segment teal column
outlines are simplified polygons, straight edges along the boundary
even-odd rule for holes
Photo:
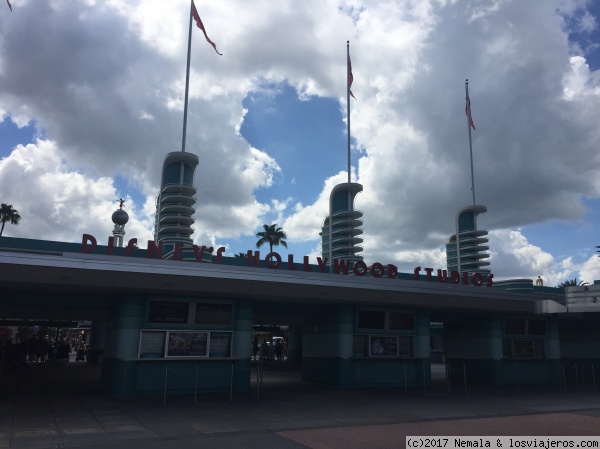
[[[560,346],[560,341],[559,328],[558,323],[556,318],[548,318],[547,325],[546,353],[547,359],[561,359]]]
[[[489,338],[487,344],[487,350],[491,360],[487,362],[489,366],[487,370],[483,371],[480,380],[481,381],[495,385],[517,382],[518,366],[513,368],[512,364],[506,362],[503,358],[503,316],[487,316],[489,328]]]
[[[114,396],[129,396],[136,391],[137,365],[140,334],[144,322],[145,306],[145,298],[135,295],[131,295],[122,299],[111,311],[107,325],[106,344],[104,350],[101,379],[101,384],[108,393]]]
[[[547,323],[546,356],[548,361],[549,377],[550,383],[559,384],[562,382],[562,366],[560,346],[560,336],[558,319],[554,317],[548,317]]]
[[[303,380],[311,382],[320,382],[348,388],[352,383],[353,330],[354,326],[354,307],[347,305],[340,306],[324,307],[320,309],[321,313],[306,318],[304,327],[302,348],[303,352]]]
[[[114,308],[108,323],[106,344],[105,351],[105,356],[124,360],[137,359],[138,355],[140,332],[143,326],[145,309],[145,300],[142,298],[131,296],[124,299]]]
[[[235,391],[248,391],[250,388],[251,374],[252,376],[251,365],[251,360],[253,340],[253,325],[254,303],[252,300],[236,300],[235,305],[235,321],[233,337],[233,342],[232,357],[240,360],[235,360],[233,367],[233,383]]]
[[[337,337],[339,348],[339,357],[343,359],[350,359],[353,355],[353,343],[354,321],[354,306],[345,305],[340,307],[337,312],[338,316],[338,332]]]
[[[307,317],[305,327],[303,347],[304,352],[304,356],[317,357],[350,358],[353,354],[353,340],[354,310],[353,306],[344,305],[324,308],[321,314],[311,317]]]
[[[340,360],[339,373],[339,381],[338,385],[343,388],[350,388],[354,386],[354,368],[352,358],[354,354],[353,347],[353,341],[355,317],[355,310],[354,306],[345,305],[339,307],[337,312],[338,318],[338,331],[339,353]]]
[[[302,357],[302,328],[299,326],[292,326],[294,325],[288,327],[287,355],[287,362],[296,365],[301,363]]]
[[[415,315],[416,326],[414,340],[415,358],[430,358],[430,321],[429,312],[426,310],[418,310]]]
[[[501,360],[503,357],[503,347],[502,343],[503,337],[503,318],[500,316],[490,316],[489,319],[489,328],[490,336],[488,344],[488,349],[490,356],[491,360]]]
[[[420,366],[415,365],[415,377],[418,385],[431,385],[431,368],[430,327],[431,327],[429,311],[425,310],[417,310],[415,314],[415,327],[414,344],[415,358],[421,360]]]
[[[253,333],[253,318],[254,304],[252,300],[236,300],[235,307],[235,321],[233,339],[233,348],[232,357],[237,358],[246,358],[250,359],[252,353]]]

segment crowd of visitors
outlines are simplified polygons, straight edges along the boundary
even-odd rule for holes
[[[285,360],[285,343],[283,338],[279,337],[273,337],[271,341],[267,341],[264,337],[259,345],[258,339],[255,338],[253,345],[253,360]]]
[[[35,334],[27,340],[15,342],[11,339],[6,340],[4,344],[0,349],[0,376],[10,376],[17,375],[20,370],[26,368],[28,363],[32,363],[43,364],[49,361],[57,360],[68,361],[71,352],[76,352],[76,361],[85,361],[85,343],[80,340],[72,339],[61,337],[54,339],[47,337],[39,337]]]

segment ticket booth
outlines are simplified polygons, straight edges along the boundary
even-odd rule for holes
[[[426,310],[389,307],[361,306],[335,306],[316,310],[312,316],[306,318],[304,333],[303,379],[307,381],[325,383],[345,388],[422,386],[430,384],[429,316]]]
[[[122,396],[157,393],[166,391],[172,393],[226,391],[231,388],[235,391],[248,391],[250,379],[250,356],[252,348],[252,300],[220,300],[202,297],[187,297],[175,298],[162,296],[143,298],[128,298],[113,309],[107,332],[107,344],[104,352],[102,382],[106,391],[113,395]]]
[[[526,384],[561,383],[559,339],[557,321],[552,317],[508,315],[469,314],[461,317],[449,317],[444,323],[444,339],[447,365],[450,371],[463,370],[459,380],[466,378],[468,383],[499,385],[513,384],[517,385]]]

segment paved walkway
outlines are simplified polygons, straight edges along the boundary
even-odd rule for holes
[[[300,382],[297,373],[282,371],[267,373],[259,402],[255,391],[245,394],[235,394],[230,404],[229,394],[201,395],[195,405],[193,396],[168,396],[163,407],[163,396],[121,399],[108,397],[96,390],[99,368],[82,363],[57,365],[30,365],[17,380],[0,383],[0,448],[140,448],[299,449],[404,448],[406,435],[600,435],[600,389],[588,388],[580,390],[544,387],[472,390],[466,393],[457,386],[449,394],[444,384],[425,392],[421,389],[409,390],[406,395],[404,389],[342,390]]]

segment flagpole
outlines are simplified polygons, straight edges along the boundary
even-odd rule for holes
[[[182,152],[185,152],[186,136],[187,122],[188,102],[189,80],[190,69],[191,51],[192,28],[193,4],[193,0],[190,0],[189,26],[188,39],[187,61],[186,76],[185,90],[184,105],[184,118],[183,122],[182,145]]]
[[[467,119],[469,142],[470,157],[471,175],[471,187],[472,193],[473,205],[476,205],[474,183],[474,179],[473,156],[472,146],[471,125],[472,121],[471,114],[470,101],[468,91],[468,79],[466,79],[465,84],[466,99],[467,105]]]
[[[347,161],[348,179],[348,183],[352,182],[351,181],[351,163],[350,140],[350,67],[349,60],[350,62],[349,49],[349,41],[347,41]]]

